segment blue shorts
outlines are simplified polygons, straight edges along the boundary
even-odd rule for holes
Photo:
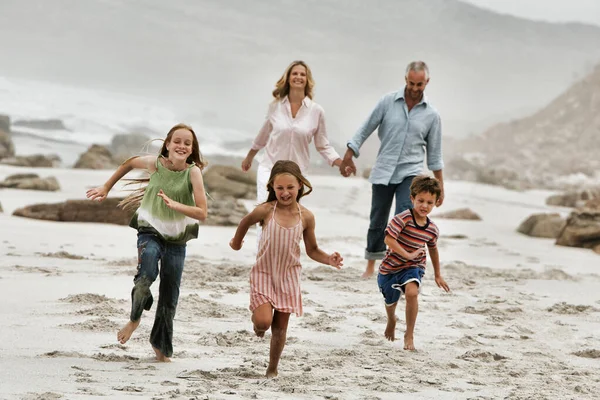
[[[380,273],[378,275],[377,280],[379,288],[385,300],[386,305],[394,305],[400,298],[402,293],[404,293],[404,285],[410,282],[416,282],[420,288],[421,284],[421,281],[425,273],[425,269],[418,267],[413,267],[400,270],[399,272],[384,275]]]

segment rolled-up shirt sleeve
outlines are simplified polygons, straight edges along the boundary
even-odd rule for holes
[[[442,170],[444,166],[443,162],[442,153],[442,142],[441,119],[439,115],[436,115],[433,121],[429,132],[427,136],[426,151],[427,149],[427,164],[429,170],[434,171]]]
[[[355,157],[358,158],[360,154],[359,150],[362,145],[374,131],[378,128],[382,121],[384,113],[386,96],[384,96],[379,101],[368,117],[354,135],[347,143],[347,147],[353,151]]]
[[[333,165],[334,161],[340,157],[336,150],[332,147],[328,139],[327,133],[324,113],[320,112],[319,118],[318,125],[314,135],[315,147],[322,157],[327,161],[330,166]]]
[[[273,129],[270,119],[272,113],[275,108],[271,105],[269,108],[264,122],[253,142],[251,148],[253,150],[260,150],[266,146],[268,142],[271,133]]]

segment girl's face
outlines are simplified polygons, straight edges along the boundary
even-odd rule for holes
[[[286,205],[290,205],[296,202],[299,190],[301,189],[301,185],[297,178],[290,174],[284,173],[286,174],[280,174],[275,177],[273,183],[273,188],[275,192],[277,200],[280,204]]]
[[[289,81],[290,88],[299,89],[304,90],[306,86],[307,82],[307,77],[306,68],[302,65],[295,65],[290,72]]]
[[[193,142],[193,134],[189,130],[185,129],[178,129],[172,134],[171,139],[167,145],[168,154],[168,158],[173,161],[185,161],[190,156],[192,152]]]

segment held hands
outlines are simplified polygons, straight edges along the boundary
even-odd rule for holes
[[[242,161],[241,166],[241,168],[243,172],[247,172],[251,168],[253,160],[252,158],[247,157]]]
[[[337,252],[333,252],[335,253],[330,254],[328,258],[328,264],[340,270],[343,265],[343,257]]]
[[[237,251],[241,249],[243,244],[243,241],[239,242],[235,241],[235,239],[231,239],[229,243],[230,247],[234,250]]]
[[[435,279],[437,286],[443,289],[447,292],[451,291],[450,290],[449,286],[447,284],[444,279],[440,276],[436,276]]]
[[[344,158],[341,163],[339,167],[340,173],[342,176],[347,177],[351,175],[352,174],[356,175],[356,167],[351,157],[348,159]]]
[[[103,186],[100,187],[94,188],[86,191],[86,197],[90,199],[91,200],[100,202],[107,198],[108,190]]]

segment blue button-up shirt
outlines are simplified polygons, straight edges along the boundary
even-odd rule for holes
[[[435,171],[443,169],[441,138],[441,123],[439,113],[428,101],[425,94],[420,102],[409,111],[404,98],[404,88],[402,90],[388,94],[382,97],[368,118],[346,145],[354,152],[354,156],[359,157],[359,149],[367,138],[378,128],[378,136],[381,142],[379,152],[369,180],[373,184],[396,184],[401,182],[407,177],[417,175],[422,172],[426,149],[428,169]]]

